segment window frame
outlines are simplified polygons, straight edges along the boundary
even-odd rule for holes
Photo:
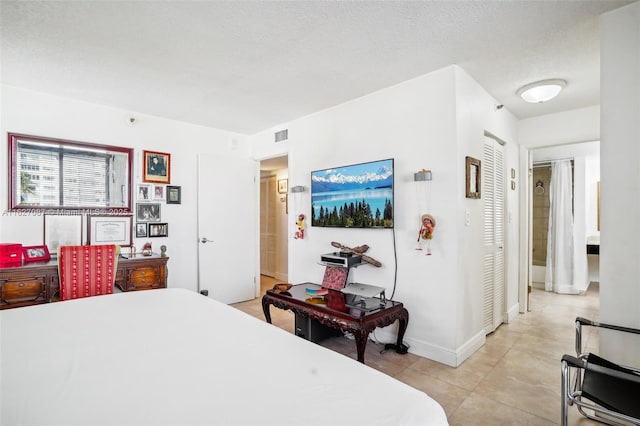
[[[8,133],[8,159],[9,163],[8,190],[8,207],[9,211],[23,211],[27,210],[34,211],[43,211],[56,210],[72,212],[81,211],[89,211],[92,213],[132,213],[133,197],[132,189],[133,187],[133,175],[134,155],[132,148],[120,147],[116,146],[74,141],[64,139],[44,137],[17,133]],[[17,184],[20,177],[20,172],[17,168],[18,162],[18,146],[19,142],[28,142],[45,143],[61,145],[72,148],[102,150],[119,153],[127,155],[128,170],[127,193],[126,206],[95,206],[91,205],[83,206],[59,206],[20,205],[20,196],[16,190]]]

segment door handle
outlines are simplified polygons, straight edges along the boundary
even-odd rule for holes
[[[201,243],[214,242],[213,240],[209,240],[208,238],[204,237],[203,236],[200,240]]]

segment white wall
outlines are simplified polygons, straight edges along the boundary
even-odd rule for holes
[[[600,321],[631,327],[640,328],[640,243],[640,6],[640,1],[604,14],[601,18],[601,118],[602,127],[601,148],[601,190]],[[640,367],[640,339],[608,333],[601,333],[600,344],[601,353],[612,360]]]
[[[197,237],[196,217],[197,173],[197,153],[212,153],[224,156],[250,156],[246,136],[141,114],[10,87],[2,86],[0,133],[6,137],[7,132],[12,132],[110,145],[131,147],[135,149],[134,183],[142,183],[141,170],[141,153],[144,149],[171,153],[171,184],[182,186],[182,205],[161,205],[162,221],[169,223],[169,238],[136,239],[135,244],[139,249],[145,241],[151,241],[156,252],[161,244],[167,245],[169,286],[196,289],[197,271]],[[0,174],[0,208],[5,214],[0,217],[0,241],[34,245],[43,243],[43,217],[20,217],[7,214],[7,149],[1,149],[0,154],[0,163],[4,172]],[[128,124],[128,117],[137,117],[134,126]]]
[[[383,263],[380,269],[366,264],[351,271],[350,280],[383,286],[392,294],[395,274],[394,237],[397,250],[397,283],[394,298],[404,302],[411,316],[405,338],[412,352],[451,365],[458,365],[484,341],[480,274],[482,258],[476,254],[481,250],[482,201],[464,199],[464,159],[467,154],[481,159],[484,130],[490,130],[505,140],[515,140],[515,119],[505,111],[502,116],[493,115],[495,102],[459,67],[449,67],[283,125],[289,129],[289,186],[300,185],[310,188],[310,172],[319,169],[387,158],[395,158],[395,230],[308,228],[305,240],[289,240],[289,278],[291,282],[320,282],[324,268],[318,264],[320,255],[334,250],[330,243],[335,240],[349,246],[370,245],[368,255]],[[436,218],[437,224],[431,246],[432,257],[415,250],[420,216],[413,173],[423,168],[432,169],[430,213]],[[271,130],[251,137],[257,158],[274,156],[280,147],[273,143]],[[384,341],[393,341],[393,330],[377,331],[375,336]],[[464,227],[464,206],[473,211],[471,227]],[[304,214],[310,217],[310,195],[305,192]]]
[[[584,108],[546,115],[520,120],[518,123],[518,136],[520,145],[527,148],[531,148],[580,142],[596,141],[600,140],[600,106],[593,106]]]
[[[468,155],[482,161],[484,137],[485,132],[490,133],[494,139],[504,143],[505,163],[505,235],[505,318],[507,322],[518,313],[518,285],[519,207],[518,202],[519,190],[511,190],[510,168],[517,169],[519,149],[517,142],[517,120],[508,110],[495,108],[499,102],[489,96],[481,86],[460,68],[454,67],[456,74],[458,153],[460,157],[457,164],[464,164],[464,157]],[[460,230],[461,263],[459,267],[464,275],[460,297],[466,303],[458,303],[458,313],[460,345],[472,337],[464,330],[469,330],[471,325],[483,321],[483,310],[468,310],[468,306],[483,298],[482,278],[484,265],[480,256],[483,238],[483,224],[484,206],[482,200],[468,199],[460,188],[465,189],[465,167],[459,167],[459,182],[456,186],[458,193],[457,223]],[[471,226],[465,226],[465,214],[468,209],[472,218]],[[474,312],[472,321],[468,312]]]

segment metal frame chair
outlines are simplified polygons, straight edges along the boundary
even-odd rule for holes
[[[591,353],[584,353],[582,347],[582,326],[589,326],[629,333],[640,334],[640,330],[592,321],[578,316],[575,321],[576,335],[575,347],[577,356],[563,355],[561,363],[562,379],[561,388],[562,392],[561,423],[564,426],[568,425],[568,407],[575,404],[582,415],[596,421],[612,425],[640,425],[640,402],[637,397],[640,393],[640,369],[618,365]]]

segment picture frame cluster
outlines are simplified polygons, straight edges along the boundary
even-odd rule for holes
[[[136,238],[168,237],[168,223],[162,222],[161,207],[162,201],[166,204],[181,204],[181,186],[170,185],[171,165],[171,154],[160,152],[143,150],[143,183],[136,185],[136,210],[135,215],[136,219],[135,234]]]

